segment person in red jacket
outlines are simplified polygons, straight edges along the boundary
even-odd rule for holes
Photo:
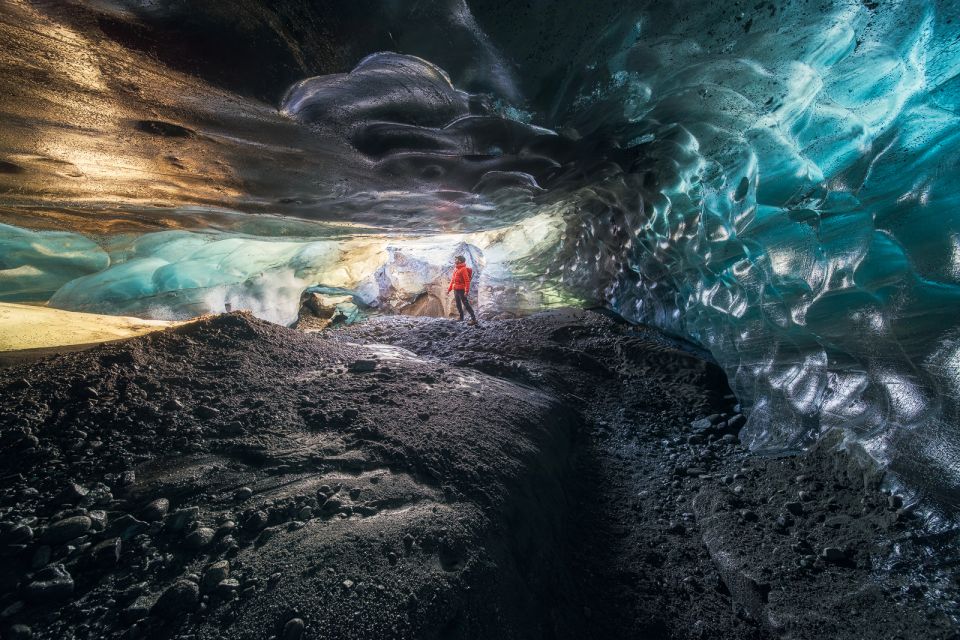
[[[455,261],[455,267],[448,291],[454,293],[457,307],[460,316],[459,321],[464,321],[464,306],[469,313],[472,319],[469,324],[476,325],[477,321],[474,311],[468,299],[472,275],[472,269],[466,265],[466,261],[464,256],[456,256]]]

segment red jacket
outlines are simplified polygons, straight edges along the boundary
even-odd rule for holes
[[[469,291],[472,275],[472,269],[464,263],[458,263],[455,268],[448,291],[456,290]]]

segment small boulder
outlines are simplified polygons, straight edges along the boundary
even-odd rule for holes
[[[195,409],[194,414],[199,418],[204,420],[208,420],[216,417],[221,413],[218,409],[211,407],[207,405],[200,405]]]
[[[230,563],[226,560],[222,560],[211,564],[205,571],[200,582],[200,587],[202,592],[210,592],[214,590],[218,584],[229,577],[230,569]]]
[[[282,640],[299,640],[302,638],[305,628],[305,622],[300,618],[292,618],[284,625],[281,636]]]
[[[116,565],[119,561],[122,549],[122,542],[120,537],[114,537],[98,543],[90,549],[90,557],[94,564],[100,567],[108,567]]]
[[[144,507],[141,512],[141,519],[147,522],[155,522],[164,518],[169,510],[170,506],[169,500],[165,498],[159,498],[154,500]]]
[[[185,545],[190,549],[199,550],[209,545],[214,540],[215,532],[213,529],[206,527],[199,527],[187,535],[184,541]]]
[[[364,359],[359,359],[354,361],[348,366],[348,370],[352,373],[368,373],[376,370],[378,363],[376,360]]]
[[[62,600],[70,597],[74,589],[74,580],[63,564],[55,564],[47,567],[37,572],[33,581],[26,586],[24,594],[28,600],[39,602],[46,602]]]
[[[34,636],[31,627],[21,624],[17,624],[10,627],[7,631],[4,637],[10,640],[31,640]]]
[[[189,525],[197,520],[200,512],[198,507],[195,506],[179,509],[167,517],[166,526],[170,531],[178,532],[184,530]]]
[[[184,612],[191,612],[195,610],[199,602],[199,586],[194,582],[187,580],[180,580],[166,589],[150,610],[151,615],[158,617],[176,616]]]
[[[847,553],[842,549],[835,547],[826,547],[821,552],[821,557],[828,562],[837,563],[844,562],[847,558]]]
[[[88,533],[92,526],[92,522],[90,518],[86,516],[72,516],[58,521],[48,526],[41,538],[42,542],[52,545],[62,544],[68,541],[82,536]]]

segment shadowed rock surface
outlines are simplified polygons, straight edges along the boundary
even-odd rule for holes
[[[5,477],[0,498],[0,551],[8,568],[0,585],[0,629],[5,637],[32,637],[361,638],[574,638],[955,637],[957,582],[937,569],[955,562],[950,531],[933,536],[896,496],[882,493],[877,476],[828,444],[803,457],[751,458],[735,438],[742,424],[720,369],[690,346],[592,312],[558,311],[471,328],[439,319],[391,317],[319,335],[302,334],[238,314],[220,316],[156,334],[0,370],[0,454]]]

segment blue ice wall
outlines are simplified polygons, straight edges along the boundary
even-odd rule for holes
[[[109,255],[94,242],[80,234],[64,232],[36,232],[0,223],[0,302],[30,302],[45,301],[64,284],[78,277],[106,269],[110,263]]]
[[[750,415],[746,436],[757,451],[805,447],[826,430],[837,427],[914,486],[960,506],[960,108],[960,7],[956,2],[904,2],[762,3],[743,13],[731,3],[711,3],[691,12],[685,3],[652,3],[643,11],[624,10],[620,26],[577,54],[586,63],[553,108],[581,133],[605,130],[641,154],[642,181],[625,174],[603,183],[603,213],[631,229],[627,254],[608,240],[613,233],[583,220],[573,224],[570,239],[579,249],[571,261],[582,270],[594,265],[616,283],[607,293],[625,315],[686,335],[707,346],[723,365]],[[581,208],[598,200],[582,194]]]

